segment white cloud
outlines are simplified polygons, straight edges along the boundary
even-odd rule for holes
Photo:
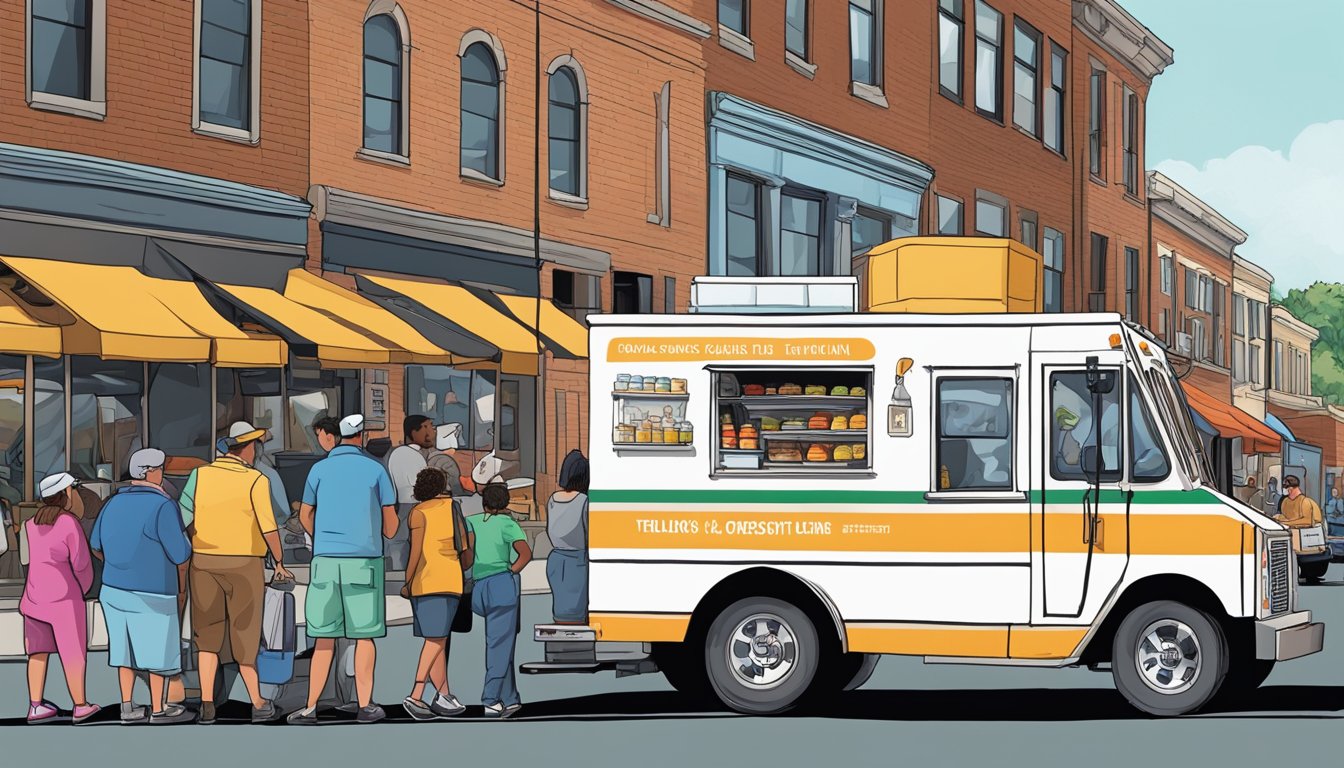
[[[1306,286],[1318,280],[1344,282],[1344,120],[1309,125],[1294,140],[1287,154],[1260,146],[1244,146],[1224,158],[1210,160],[1201,169],[1185,161],[1166,160],[1155,168],[1190,190],[1249,234],[1249,239],[1237,252],[1272,272],[1281,292]]]

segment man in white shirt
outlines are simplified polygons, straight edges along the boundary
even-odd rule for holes
[[[386,459],[386,466],[397,495],[397,511],[399,522],[396,534],[387,543],[386,549],[392,571],[404,571],[409,562],[409,528],[407,520],[410,511],[417,502],[414,497],[414,486],[419,472],[428,466],[427,457],[436,445],[437,431],[431,419],[423,415],[409,415],[403,420],[405,443],[390,451]]]

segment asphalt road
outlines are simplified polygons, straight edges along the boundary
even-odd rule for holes
[[[115,724],[22,726],[26,695],[23,665],[0,665],[0,766],[184,766],[389,766],[403,760],[507,768],[528,764],[604,766],[763,766],[912,765],[1066,765],[1205,764],[1222,766],[1337,763],[1344,707],[1344,566],[1336,565],[1324,585],[1303,588],[1302,603],[1328,624],[1325,652],[1278,667],[1250,707],[1176,720],[1149,720],[1134,713],[1114,690],[1109,675],[1081,670],[1031,670],[923,665],[918,659],[884,658],[865,688],[824,712],[780,718],[752,718],[688,708],[658,674],[615,679],[613,675],[521,677],[524,707],[516,721],[482,721],[477,705],[459,722],[422,724],[406,721],[398,708],[389,706],[390,720],[369,728],[332,719],[323,728],[251,727],[223,720],[213,727],[131,728]],[[392,706],[408,693],[419,645],[407,627],[395,628],[380,646],[375,699]],[[478,704],[484,652],[478,621],[476,634],[454,643],[450,674],[455,692],[468,704]],[[116,700],[115,676],[100,653],[90,657],[90,698],[105,704]],[[524,626],[549,619],[549,597],[525,596]],[[519,639],[519,662],[540,658],[540,649],[526,634]],[[54,661],[48,697],[69,706]],[[237,704],[228,714],[246,715],[246,705]]]

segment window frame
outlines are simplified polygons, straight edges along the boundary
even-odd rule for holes
[[[507,61],[502,44],[496,36],[479,29],[472,29],[463,36],[458,52],[459,66],[458,142],[459,146],[459,174],[461,178],[491,186],[503,186],[506,178],[506,160],[507,90]],[[464,101],[461,97],[463,83],[467,82],[462,64],[468,54],[477,45],[488,54],[494,66],[497,101],[495,126],[495,176],[468,166],[464,161],[465,147],[463,143],[462,117],[467,111],[464,107]]]
[[[589,201],[589,93],[585,74],[580,62],[569,53],[553,60],[547,69],[547,186],[549,200],[585,209]],[[563,71],[567,72],[572,79],[575,89],[576,103],[572,106],[575,110],[576,146],[576,192],[572,193],[551,186],[550,178],[551,164],[551,142],[556,140],[551,136],[551,108],[554,104],[550,90],[552,79]]]
[[[978,114],[999,123],[1004,123],[1004,14],[983,0],[975,0],[974,45],[975,54],[973,62],[976,85],[973,103]],[[993,111],[984,109],[980,103],[978,82],[980,65],[979,54],[981,41],[993,47],[995,67],[994,78],[994,107]],[[979,10],[981,6],[994,13],[997,18],[996,42],[991,42],[989,38],[982,36],[980,27]]]
[[[807,0],[786,0],[784,13],[785,31],[784,37],[786,54],[790,54],[802,63],[810,63],[811,45],[811,30],[810,19],[811,3]],[[801,24],[802,44],[802,51],[793,50],[789,41],[791,27],[791,21],[796,21],[789,11],[789,6],[795,2],[800,3],[802,12]]]
[[[1122,405],[1122,416],[1125,420],[1128,456],[1125,465],[1126,477],[1130,483],[1157,484],[1169,479],[1174,468],[1170,448],[1160,429],[1160,418],[1154,418],[1154,408],[1147,402],[1146,394],[1139,385],[1139,380],[1134,371],[1126,369],[1126,378],[1127,402]],[[1135,464],[1137,456],[1134,425],[1139,416],[1144,418],[1144,423],[1158,450],[1162,453],[1166,470],[1162,475],[1139,477],[1136,472]],[[1135,398],[1139,407],[1135,408]]]
[[[578,270],[555,268],[552,272],[552,300],[556,306],[579,322],[583,322],[586,315],[592,313],[600,314],[603,310],[602,303],[602,276]],[[562,299],[561,283],[565,281],[569,282],[569,301]],[[588,302],[580,303],[577,297],[582,293],[588,297]],[[580,290],[580,279],[586,282],[584,289]]]
[[[1138,115],[1140,107],[1137,93],[1125,85],[1122,94],[1122,148],[1123,178],[1126,194],[1137,199],[1140,195],[1139,186],[1139,179],[1142,174],[1138,159],[1139,125]]]
[[[1057,307],[1051,310],[1047,297],[1043,296],[1044,312],[1055,313],[1063,312],[1063,297],[1065,268],[1063,263],[1067,245],[1065,235],[1062,231],[1047,226],[1042,228],[1041,239],[1043,245],[1056,240],[1059,244],[1057,253],[1058,259],[1056,266],[1051,264],[1051,247],[1042,251],[1043,261],[1043,276],[1047,282],[1053,278],[1058,280],[1056,296]]]
[[[645,273],[615,269],[612,273],[612,312],[618,314],[653,314],[653,275]],[[632,278],[636,293],[636,302],[639,308],[634,312],[621,313],[618,306],[617,292],[622,289],[622,279]]]
[[[390,18],[397,33],[400,46],[398,72],[401,81],[399,99],[397,104],[398,114],[398,144],[397,151],[391,152],[366,146],[361,137],[361,145],[356,154],[363,159],[402,165],[410,163],[409,144],[409,86],[410,82],[409,63],[410,46],[409,26],[399,6],[394,3],[374,2],[364,20],[364,36],[367,36],[367,25],[379,17],[386,16]],[[367,87],[364,83],[363,63],[368,59],[362,37],[361,60],[361,133],[367,124],[365,103],[369,97]]]
[[[1051,120],[1057,132],[1058,146],[1053,146],[1044,132],[1042,138],[1045,147],[1067,158],[1068,142],[1067,138],[1068,112],[1067,95],[1069,51],[1051,39],[1050,44],[1050,83],[1044,88],[1045,95],[1052,95],[1056,103],[1055,115],[1045,114],[1045,98],[1042,99],[1043,123],[1047,120]],[[1055,81],[1057,73],[1059,77],[1058,85]]]
[[[1159,249],[1160,274],[1160,292],[1164,295],[1171,296],[1174,289],[1175,275],[1175,269],[1174,256],[1169,252],[1165,252]]]
[[[723,239],[724,247],[724,276],[732,276],[731,269],[734,262],[731,251],[729,219],[734,215],[729,209],[730,203],[728,188],[736,181],[750,185],[753,189],[755,246],[754,265],[754,276],[759,277],[769,275],[769,253],[766,209],[769,203],[764,182],[749,175],[729,170],[725,177],[723,209],[724,217]]]
[[[1111,371],[1117,378],[1117,386],[1107,395],[1103,395],[1103,405],[1108,395],[1114,395],[1116,406],[1119,410],[1118,418],[1121,429],[1117,437],[1116,447],[1118,466],[1113,470],[1101,472],[1101,483],[1116,484],[1126,479],[1130,463],[1127,459],[1133,454],[1127,454],[1129,438],[1129,422],[1125,388],[1119,384],[1120,375],[1128,371],[1120,364],[1111,363],[1101,365],[1101,371]],[[1082,367],[1061,366],[1050,370],[1045,382],[1048,409],[1045,413],[1049,427],[1046,431],[1047,450],[1051,453],[1047,461],[1049,479],[1058,483],[1079,482],[1091,483],[1091,476],[1085,472],[1080,460],[1078,476],[1060,474],[1053,457],[1056,447],[1054,442],[1055,432],[1054,422],[1057,405],[1053,395],[1056,377],[1065,376],[1086,377],[1087,371]],[[1085,404],[1091,409],[1090,392]],[[1080,449],[1085,448],[1085,444],[1080,444]],[[1099,443],[1101,433],[1097,431]]]
[[[847,13],[846,17],[849,60],[849,77],[851,94],[884,107],[888,106],[883,92],[884,86],[884,0],[847,0]],[[855,54],[854,48],[855,38],[852,21],[852,14],[856,8],[861,12],[867,14],[870,20],[870,31],[872,83],[857,79],[854,72]]]
[[[1043,114],[1043,82],[1041,77],[1042,63],[1042,45],[1044,38],[1041,32],[1020,17],[1014,16],[1013,29],[1014,33],[1013,52],[1013,126],[1040,140],[1043,136],[1042,118]],[[1033,125],[1029,127],[1019,123],[1017,104],[1017,83],[1019,74],[1018,67],[1019,63],[1029,70],[1032,83],[1031,95],[1032,101],[1031,117]],[[1019,58],[1017,39],[1019,33],[1033,40],[1034,46],[1033,60],[1029,62]]]
[[[999,238],[1007,238],[1011,236],[1010,223],[1010,203],[1006,198],[985,190],[976,190],[976,202],[975,213],[974,232],[976,236],[981,236]],[[1000,231],[996,234],[984,231],[981,227],[981,214],[980,210],[981,204],[996,208],[1001,212]]]
[[[192,108],[192,130],[196,133],[216,138],[254,145],[260,144],[261,118],[261,60],[263,47],[262,0],[249,0],[248,63],[247,83],[249,92],[247,97],[248,109],[248,129],[242,129],[210,122],[201,117],[201,65],[202,51],[201,44],[204,4],[211,0],[194,0],[193,37]],[[410,46],[402,44],[402,92],[403,104],[407,94],[406,57]],[[401,29],[401,24],[394,15],[394,20]],[[365,24],[372,17],[366,15]],[[403,28],[400,38],[406,36]]]
[[[954,502],[968,500],[1018,502],[1027,500],[1027,495],[1018,485],[1018,473],[1020,457],[1019,444],[1019,372],[1017,368],[989,368],[979,369],[960,369],[934,368],[930,370],[931,439],[933,443],[931,453],[933,460],[930,466],[929,492],[925,494],[925,500]],[[1007,402],[1009,419],[1006,439],[1010,446],[1009,483],[1007,488],[940,489],[940,470],[942,466],[942,445],[943,439],[941,397],[942,382],[986,381],[987,380],[1007,382],[1008,388]]]
[[[1125,318],[1134,322],[1139,322],[1140,307],[1141,271],[1140,252],[1138,248],[1124,245],[1125,271]]]
[[[670,275],[663,275],[663,314],[676,314],[677,300],[676,301],[677,283],[677,277]]]
[[[751,15],[751,0],[737,0],[741,17],[741,29],[735,28],[725,23],[723,13],[725,4],[734,0],[716,0],[716,22],[720,30],[727,30],[750,41]]]
[[[811,189],[787,186],[779,190],[779,219],[777,223],[778,237],[774,242],[778,244],[778,251],[772,255],[768,275],[790,277],[815,277],[828,276],[833,273],[833,254],[827,254],[827,200],[825,194]],[[817,245],[817,275],[785,275],[783,268],[783,259],[784,255],[783,236],[786,231],[806,237],[813,237],[805,232],[785,229],[783,211],[786,199],[791,199],[814,203],[817,205],[817,232],[815,236]]]
[[[934,214],[936,218],[936,234],[940,235],[961,236],[965,234],[965,207],[963,199],[941,194],[935,194]],[[956,205],[956,214],[957,226],[955,232],[947,232],[943,230],[942,221],[942,210],[944,202]]]
[[[1106,69],[1093,65],[1089,80],[1089,104],[1088,108],[1089,130],[1089,174],[1093,179],[1104,182],[1107,174],[1106,151],[1106,100],[1107,74]]]
[[[963,95],[965,86],[965,0],[938,0],[938,17],[939,21],[938,34],[939,44],[935,51],[935,72],[940,94],[960,105],[964,103]],[[955,61],[957,74],[955,91],[949,90],[943,82],[942,31],[944,22],[955,25],[956,29]]]
[[[1018,225],[1019,234],[1018,241],[1025,246],[1035,252],[1040,253],[1041,237],[1038,213],[1034,211],[1019,208]],[[1028,243],[1028,225],[1030,225],[1031,238]]]
[[[25,0],[24,23],[24,61],[25,101],[30,108],[99,120],[105,119],[107,114],[106,67],[106,0],[89,0],[88,59],[88,98],[79,98],[37,90],[34,85],[34,65],[33,0]]]

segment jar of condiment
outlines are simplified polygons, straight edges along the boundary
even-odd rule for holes
[[[614,386],[614,391],[629,391],[631,378],[630,374],[618,374]]]
[[[655,392],[670,393],[671,391],[671,379],[667,377],[658,377],[655,381]]]
[[[635,442],[635,429],[634,425],[628,424],[620,424],[615,429],[614,441],[618,444],[627,444]]]
[[[646,392],[656,392],[657,377],[651,376],[644,376],[642,382],[642,390]]]
[[[629,391],[643,391],[643,377],[639,375],[630,375],[628,381],[628,387]]]
[[[672,445],[680,444],[679,430],[678,425],[674,422],[664,422],[663,431],[663,439],[664,443]]]
[[[684,445],[688,445],[693,444],[693,424],[689,421],[682,421],[679,426],[679,442]]]
[[[635,442],[639,444],[647,444],[652,442],[652,426],[650,421],[646,420],[640,423],[635,432]]]

